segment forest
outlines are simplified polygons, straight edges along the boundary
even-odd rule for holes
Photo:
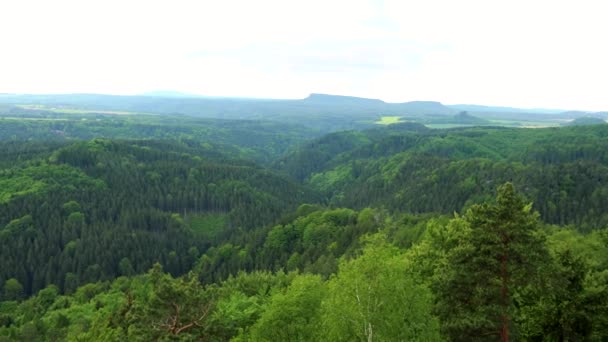
[[[436,103],[387,104],[382,101],[315,94],[297,102],[264,100],[250,107],[265,114],[249,117],[239,114],[252,103],[243,101],[133,97],[101,99],[91,96],[27,98],[3,95],[0,108],[0,341],[567,341],[606,341],[608,332],[608,124],[577,114],[571,124],[531,129],[497,124],[497,108],[449,107]],[[191,113],[204,102],[217,101],[204,116]],[[537,119],[562,120],[561,113],[535,113]],[[311,113],[327,113],[327,126],[321,115],[301,124],[301,118]],[[519,120],[517,109],[509,109],[510,120]],[[391,124],[374,122],[398,114]],[[352,117],[343,112],[357,107]],[[439,130],[432,125],[452,125]]]

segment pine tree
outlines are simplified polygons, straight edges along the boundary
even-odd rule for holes
[[[540,266],[548,257],[542,237],[539,232],[538,214],[531,211],[531,204],[526,205],[522,197],[516,194],[512,184],[507,183],[499,188],[495,204],[473,205],[462,218],[457,217],[449,224],[460,225],[467,230],[461,239],[460,244],[449,251],[447,264],[435,287],[438,303],[437,312],[442,320],[442,330],[450,339],[458,341],[483,340],[494,340],[509,341],[512,334],[512,318],[515,313],[514,296],[517,291],[535,280]]]

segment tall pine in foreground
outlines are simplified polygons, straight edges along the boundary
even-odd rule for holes
[[[531,211],[531,204],[526,204],[521,196],[516,194],[511,182],[499,187],[495,204],[484,204],[472,206],[463,217],[457,217],[449,223],[464,230],[460,244],[449,251],[447,262],[435,289],[437,294],[437,312],[442,322],[442,332],[453,341],[497,341],[508,341],[514,334],[513,318],[516,313],[514,299],[518,291],[536,280],[547,255],[543,239],[539,233],[538,213]]]

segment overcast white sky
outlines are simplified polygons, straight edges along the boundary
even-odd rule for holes
[[[434,100],[449,104],[460,103],[593,110],[608,110],[608,3],[600,1],[495,0],[387,0],[383,1],[337,0],[268,1],[264,0],[167,1],[105,0],[1,0],[0,5],[0,92],[21,93],[50,93],[89,92],[119,94],[134,94],[154,90],[172,90],[206,95],[284,98],[302,98],[313,92],[380,98],[386,101]]]

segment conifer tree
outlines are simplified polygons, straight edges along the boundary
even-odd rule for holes
[[[548,258],[544,242],[538,230],[538,214],[531,211],[531,204],[526,204],[521,196],[516,194],[511,182],[499,187],[495,204],[473,205],[462,218],[456,217],[451,224],[461,224],[468,229],[459,245],[449,252],[448,262],[440,279],[436,284],[437,300],[437,313],[442,318],[442,332],[452,340],[460,341],[481,340],[495,341],[498,337],[502,341],[509,341],[513,330],[513,317],[515,313],[514,296],[518,290],[531,283],[536,279],[541,265]]]

